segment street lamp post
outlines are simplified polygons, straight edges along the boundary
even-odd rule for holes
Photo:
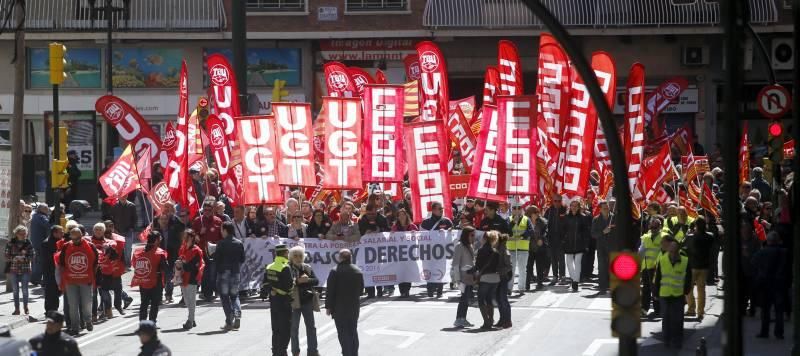
[[[130,0],[122,0],[123,6],[121,7],[115,7],[113,4],[113,0],[105,0],[104,6],[100,9],[104,12],[104,16],[107,22],[106,30],[107,38],[106,63],[106,82],[107,94],[109,95],[113,94],[113,51],[112,36],[114,21],[113,13],[118,12],[123,13],[123,17],[126,21],[125,24],[127,27],[127,20],[129,19],[130,9]],[[98,12],[96,5],[96,0],[89,0],[89,4],[91,11],[91,27],[94,28],[94,14]]]

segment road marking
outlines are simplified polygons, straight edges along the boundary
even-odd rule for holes
[[[560,312],[577,313],[600,314],[606,314],[609,312],[607,311],[594,310],[582,309],[560,308],[545,308],[541,309],[539,313],[535,314],[533,318],[541,318],[545,312],[550,311]]]
[[[508,343],[509,346],[512,345],[517,342],[521,335],[517,334],[513,336],[512,336]]]
[[[423,337],[424,333],[388,329],[387,327],[380,327],[382,328],[368,330],[364,331],[370,336],[378,335],[397,336],[406,338],[406,340],[399,344],[395,346],[401,349],[406,348]]]
[[[550,306],[550,307],[554,308],[558,308],[559,307],[569,298],[570,294],[565,293],[560,295],[559,295],[555,303]]]
[[[604,310],[608,311],[612,310],[611,302],[611,298],[595,298],[589,305],[586,309],[599,310]]]
[[[533,320],[529,320],[520,331],[522,333],[527,332],[533,325]],[[537,318],[535,315],[533,318]],[[542,312],[541,310],[540,313]]]
[[[584,356],[592,356],[596,355],[599,350],[605,345],[617,344],[619,340],[615,338],[613,339],[594,339],[587,349],[581,354]]]
[[[324,339],[328,337],[337,332],[337,331],[334,327],[336,323],[332,321],[321,327],[317,328],[317,342],[318,344]],[[359,319],[374,310],[375,308],[371,306],[364,307],[360,313]],[[301,349],[304,348],[307,343],[307,336],[302,336],[299,342],[299,346]],[[329,328],[331,330],[325,330]],[[315,321],[316,323],[316,316]]]
[[[533,316],[533,319],[538,319],[542,317],[546,312],[547,311],[546,309],[542,309]]]
[[[556,297],[555,293],[548,291],[544,291],[541,296],[533,301],[530,306],[533,307],[545,307],[549,306],[553,303],[555,302]]]

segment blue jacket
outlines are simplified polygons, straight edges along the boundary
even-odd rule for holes
[[[41,249],[43,241],[49,236],[49,228],[50,230],[49,217],[45,214],[43,214],[38,212],[32,215],[30,225],[29,238],[31,242],[35,249]]]

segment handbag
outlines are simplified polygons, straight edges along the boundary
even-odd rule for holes
[[[312,310],[316,312],[320,312],[321,311],[320,306],[320,296],[319,292],[315,289],[312,289],[313,293],[312,302]]]
[[[492,260],[490,260],[481,270],[475,273],[474,280],[475,284],[480,283],[481,276],[483,273],[488,267],[491,264]],[[496,258],[498,255],[496,253],[492,256]]]
[[[472,274],[469,269],[468,271],[461,271],[461,282],[468,286],[473,286],[477,283],[476,276],[477,273],[472,272]]]

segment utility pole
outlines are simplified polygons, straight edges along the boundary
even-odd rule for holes
[[[246,11],[244,1],[233,0],[232,3],[232,39],[233,67],[237,81],[239,96],[239,106],[241,109],[241,113],[245,115],[249,114],[247,100],[248,96],[247,92],[246,43]]]
[[[25,0],[15,0],[14,5],[15,30],[14,93],[14,104],[10,130],[11,134],[11,171],[9,195],[9,209],[8,228],[9,234],[19,223],[22,184],[23,136],[23,113],[25,82],[26,60],[24,20],[25,22]]]
[[[723,334],[722,338],[723,354],[727,356],[741,355],[743,351],[742,345],[741,300],[738,289],[739,284],[741,252],[740,243],[740,205],[737,198],[739,189],[738,172],[739,164],[737,144],[725,145],[722,151],[725,175],[724,184],[726,192],[722,207],[725,231],[723,263],[725,279],[724,287]],[[727,60],[727,68],[725,72],[725,84],[723,89],[724,105],[724,113],[718,128],[718,134],[723,142],[735,143],[740,141],[741,136],[739,120],[743,117],[741,91],[743,83],[743,69],[742,62],[745,25],[748,21],[747,10],[747,2],[742,0],[721,1],[722,23],[724,30],[724,49]]]
[[[792,7],[794,33],[793,34],[793,41],[795,52],[793,57],[794,63],[794,70],[792,74],[792,104],[793,127],[792,132],[796,147],[800,139],[800,57],[797,52],[800,47],[800,0],[793,0]],[[800,356],[800,318],[796,311],[792,316],[793,328],[793,342],[792,355]],[[791,190],[793,196],[788,197],[792,200],[792,221],[797,221],[800,201],[800,190],[795,187]],[[800,286],[800,258],[796,257],[793,260],[793,284],[795,287]],[[800,293],[794,292],[792,295],[792,302],[795,310],[800,307]],[[793,172],[800,172],[800,155],[795,154],[793,161]],[[800,235],[800,224],[796,223],[793,226],[793,240],[797,240]],[[800,256],[800,243],[793,243],[793,252],[794,256]]]

